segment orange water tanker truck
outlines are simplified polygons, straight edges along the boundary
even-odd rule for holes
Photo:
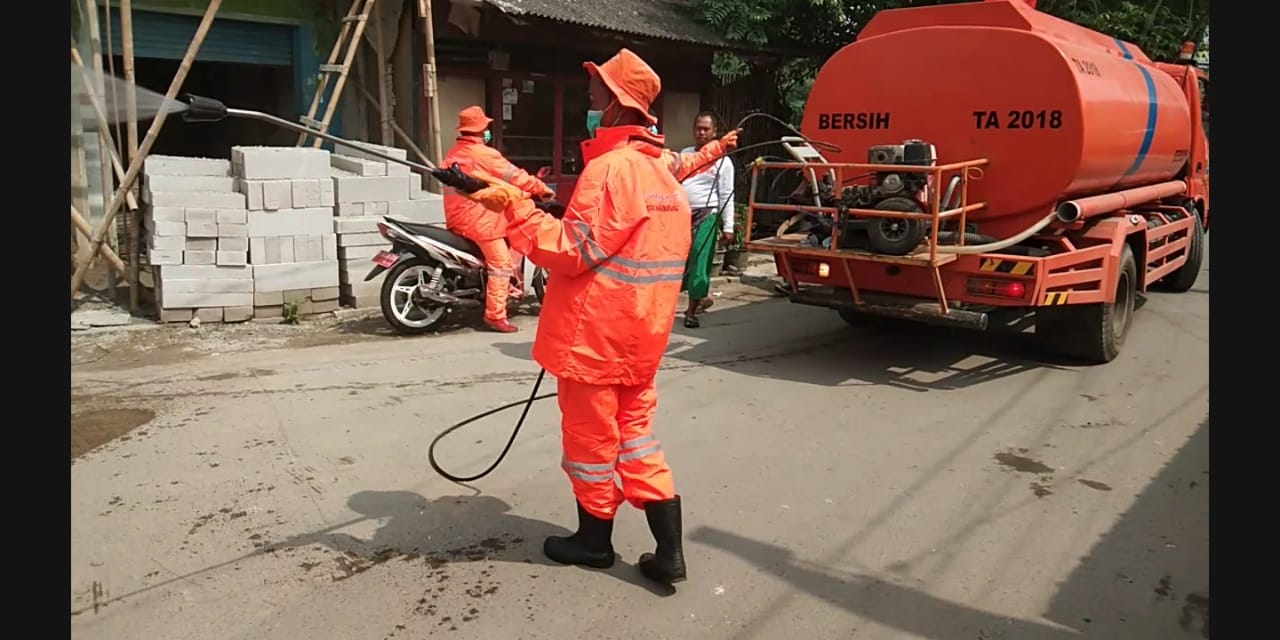
[[[1037,338],[1048,351],[1102,364],[1118,356],[1131,325],[1137,294],[1156,287],[1175,292],[1189,291],[1201,270],[1209,221],[1208,144],[1201,116],[1201,88],[1208,76],[1193,65],[1154,62],[1135,46],[1036,10],[1034,0],[985,1],[881,11],[820,69],[808,98],[799,137],[786,139],[795,162],[754,162],[748,217],[765,210],[792,216],[776,234],[748,242],[748,249],[772,252],[792,302],[835,309],[851,323],[878,316],[986,330],[992,319],[1033,311]],[[768,171],[800,171],[802,188],[778,202],[757,198],[757,187]]]

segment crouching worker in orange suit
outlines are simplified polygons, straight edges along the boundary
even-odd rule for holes
[[[505,237],[505,221],[494,216],[480,205],[459,195],[451,189],[446,189],[443,200],[446,225],[448,229],[475,242],[483,253],[487,274],[484,322],[493,330],[504,333],[516,332],[517,328],[508,322],[507,305],[514,273],[512,260]],[[455,163],[467,174],[479,172],[499,177],[529,195],[542,199],[550,199],[555,193],[540,180],[512,164],[495,149],[487,145],[490,140],[489,127],[492,121],[478,105],[459,111],[458,138],[442,159],[441,166],[448,167]]]
[[[512,246],[551,273],[533,348],[532,357],[558,380],[558,400],[562,415],[563,470],[568,475],[577,501],[578,530],[568,537],[547,537],[543,552],[556,563],[608,568],[616,561],[611,539],[614,515],[623,501],[644,510],[657,550],[641,555],[637,566],[648,579],[669,585],[687,578],[682,547],[681,502],[660,445],[651,430],[657,399],[655,376],[672,328],[690,239],[691,209],[678,178],[736,145],[737,131],[711,144],[708,152],[681,155],[664,149],[664,138],[647,129],[656,121],[648,109],[660,91],[660,77],[642,60],[626,48],[600,66],[588,62],[590,107],[586,126],[593,137],[582,144],[583,169],[562,220],[538,210],[523,191],[490,176],[476,176],[492,185],[468,197],[506,215],[508,238]]]

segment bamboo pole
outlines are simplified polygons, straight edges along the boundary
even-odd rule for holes
[[[102,225],[92,238],[94,245],[87,260],[79,266],[71,278],[71,296],[74,297],[105,238],[107,230],[125,199],[125,194],[136,178],[142,167],[142,160],[153,145],[168,115],[167,110],[161,110],[154,119],[146,135],[140,144],[138,154],[131,162],[111,204],[107,210]],[[195,57],[212,24],[213,20],[223,0],[211,0],[194,35],[165,96],[165,100],[173,100],[180,89]]]
[[[383,19],[382,5],[375,4],[373,13],[374,31],[375,66],[378,84],[378,107],[380,131],[380,141],[383,146],[392,146],[392,128],[388,125],[391,120],[387,87],[388,71],[385,55]]]
[[[432,6],[431,0],[418,0],[418,10],[423,22],[423,30],[425,45],[425,83],[424,90],[427,99],[429,116],[428,146],[432,163],[439,163],[442,157],[442,148],[440,124],[439,104]]]
[[[84,0],[84,6],[90,34],[89,40],[91,57],[95,74],[91,90],[101,96],[105,96],[105,88],[101,41],[101,31],[98,17],[96,0]],[[99,130],[99,159],[102,185],[101,190],[103,202],[104,218],[111,205],[111,194],[114,184],[109,157],[111,148],[107,143],[110,137],[109,127]],[[107,272],[107,286],[110,299],[114,300],[116,288],[115,273]],[[96,252],[91,253],[85,264],[91,265]],[[104,238],[109,237],[111,226],[104,225],[107,234]]]
[[[137,155],[138,147],[136,77],[133,42],[131,0],[121,0],[119,12],[121,28],[122,65],[126,83],[125,92],[126,116],[126,158],[130,163]],[[141,244],[141,212],[137,206],[131,205],[132,212],[128,221],[129,237],[128,256],[130,296],[130,310],[135,313],[139,307]]]
[[[89,223],[77,210],[74,205],[70,205],[70,211],[71,221],[76,230],[86,238],[91,240],[93,236],[93,230]],[[126,266],[116,253],[108,246],[103,246],[102,250],[105,258],[114,270],[123,276],[126,274]]]

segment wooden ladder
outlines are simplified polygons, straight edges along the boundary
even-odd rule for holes
[[[326,63],[319,66],[320,79],[306,115],[299,118],[302,124],[312,129],[327,133],[355,58],[376,0],[353,0],[346,15],[342,20],[342,26],[333,48]],[[322,139],[306,133],[300,133],[297,146],[306,146],[308,138],[314,138],[310,146],[317,149],[322,145]],[[316,121],[317,111],[322,100],[325,104],[323,116]],[[335,76],[331,93],[326,100],[326,93],[330,87],[330,80]]]

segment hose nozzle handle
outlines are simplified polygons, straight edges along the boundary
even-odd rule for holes
[[[483,181],[463,173],[457,163],[453,163],[448,169],[435,168],[431,172],[433,177],[443,184],[463,193],[469,194],[474,193],[486,188],[488,184]]]
[[[189,106],[182,116],[184,122],[197,123],[205,123],[218,122],[228,117],[227,108],[225,104],[215,99],[198,96],[191,93],[185,93],[182,99]]]

